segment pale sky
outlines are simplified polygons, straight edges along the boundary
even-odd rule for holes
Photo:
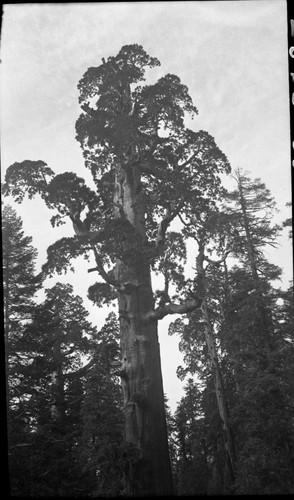
[[[75,139],[75,122],[79,115],[77,83],[89,66],[100,66],[102,57],[115,56],[123,45],[136,43],[142,45],[146,52],[160,60],[162,66],[150,71],[150,82],[167,73],[177,74],[188,88],[200,114],[188,126],[196,130],[207,130],[227,156],[233,169],[238,167],[251,172],[252,177],[261,177],[274,196],[280,211],[275,221],[280,222],[291,216],[291,210],[284,205],[291,199],[287,24],[287,6],[284,0],[140,2],[5,4],[2,31],[2,82],[1,89],[2,121],[1,126],[2,176],[10,164],[28,159],[43,160],[57,173],[73,171],[91,183],[90,174],[84,167],[81,148]],[[59,238],[72,235],[71,225],[53,229],[48,221],[54,212],[49,212],[38,199],[17,206],[8,200],[22,217],[26,234],[33,236],[33,244],[39,250],[38,267],[45,261],[47,247]],[[181,360],[177,348],[178,339],[167,336],[167,328],[171,318],[166,318],[159,327],[164,387],[173,409],[182,395],[180,383],[174,373]],[[82,260],[76,265],[77,274],[57,276],[57,280],[72,283],[76,294],[85,297],[88,288],[95,280],[95,276],[86,274],[89,264]],[[284,269],[285,287],[292,276],[292,248],[285,231],[279,250],[270,253],[270,260]],[[92,322],[101,328],[105,314],[85,300]],[[51,287],[56,280],[46,280],[45,287]]]

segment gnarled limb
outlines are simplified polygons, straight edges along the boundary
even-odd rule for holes
[[[121,282],[117,280],[113,277],[115,273],[111,272],[106,272],[99,257],[97,249],[94,246],[92,249],[94,253],[95,257],[96,264],[97,264],[96,268],[92,268],[87,272],[97,271],[105,282],[114,287],[118,291],[122,293],[127,295],[131,294],[134,289],[138,287],[139,283],[135,280],[130,279],[126,281]]]
[[[159,306],[154,311],[150,311],[141,318],[143,322],[157,321],[163,318],[168,315],[173,314],[183,314],[191,312],[201,307],[203,298],[201,297],[195,298],[181,304],[169,303],[163,306]]]
[[[120,284],[117,280],[107,273],[103,266],[101,261],[97,250],[96,247],[92,247],[92,249],[94,253],[96,264],[96,269],[97,271],[103,279],[104,281],[113,286],[117,289],[120,289]]]

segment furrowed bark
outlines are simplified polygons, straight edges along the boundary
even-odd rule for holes
[[[116,175],[116,185],[114,201],[115,215],[120,218],[122,206],[126,218],[133,226],[141,239],[139,243],[130,237],[126,238],[124,249],[127,257],[123,260],[117,260],[115,271],[115,280],[122,284],[126,282],[135,283],[126,294],[121,286],[118,290],[119,320],[120,324],[121,366],[120,370],[123,390],[125,422],[125,440],[136,448],[139,455],[127,477],[126,488],[126,494],[133,496],[162,496],[172,494],[172,485],[164,404],[164,399],[157,328],[157,321],[145,323],[142,319],[149,311],[154,309],[154,302],[151,283],[149,262],[143,250],[146,239],[143,205],[139,191],[140,174],[138,168],[129,164],[125,168],[121,168]]]

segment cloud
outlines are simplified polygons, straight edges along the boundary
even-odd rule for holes
[[[263,0],[262,2],[259,0],[244,0],[242,1],[224,1],[196,2],[199,14],[202,20],[208,22],[215,27],[221,28],[223,26],[230,27],[247,28],[251,26],[257,27],[261,29],[265,26],[271,25],[271,21],[281,14],[281,6],[286,7],[286,2],[281,1]]]

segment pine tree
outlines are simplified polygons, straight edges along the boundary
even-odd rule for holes
[[[169,454],[170,456],[172,473],[174,490],[174,494],[177,495],[178,489],[178,476],[177,472],[178,466],[178,448],[176,440],[176,435],[177,429],[175,417],[172,413],[168,403],[168,399],[165,394],[165,407],[166,417],[168,436]]]
[[[116,371],[119,355],[119,349],[118,338],[119,332],[117,320],[114,314],[110,313],[100,331],[93,337],[92,354],[92,364],[83,377],[84,395],[81,405],[82,433],[77,444],[77,455],[82,473],[80,487],[83,494],[89,494],[95,497],[100,496],[107,497],[124,495],[124,478],[125,470],[132,458],[123,443],[123,429],[124,421],[122,407],[122,395],[118,377]]]
[[[12,493],[23,491],[24,495],[30,491],[25,487],[25,477],[23,473],[23,467],[27,454],[27,433],[30,423],[26,408],[27,400],[22,387],[27,383],[23,371],[28,365],[30,361],[30,355],[26,340],[26,327],[31,322],[35,307],[34,297],[41,284],[35,275],[35,264],[37,252],[32,243],[32,237],[25,235],[21,218],[17,214],[15,210],[9,205],[3,205],[2,210],[2,247],[4,335],[6,380],[7,414],[8,453],[9,459],[9,472],[11,476],[10,488]]]
[[[32,237],[25,235],[22,226],[22,220],[11,206],[5,204],[2,211],[2,248],[3,270],[3,293],[4,315],[5,356],[8,380],[12,382],[13,375],[17,372],[17,365],[25,361],[25,356],[24,347],[22,344],[24,328],[31,318],[34,304],[34,296],[40,285],[40,280],[36,279],[35,274],[35,263],[37,255],[37,251],[32,245]],[[9,386],[12,391],[11,383],[10,382]]]
[[[289,360],[290,347],[283,338],[277,303],[280,292],[273,288],[272,282],[281,276],[281,269],[269,263],[264,255],[268,245],[275,247],[280,228],[271,222],[275,203],[269,191],[259,179],[252,180],[239,171],[236,175],[237,189],[228,196],[234,203],[234,208],[237,218],[234,255],[241,261],[230,270],[224,269],[224,284],[226,299],[223,303],[224,320],[219,330],[220,341],[233,376],[235,388],[232,398],[231,420],[237,438],[238,464],[234,491],[238,494],[258,494],[289,493],[293,491],[293,483],[290,470],[293,465],[291,455],[293,448],[293,413],[289,399],[289,369],[291,365],[284,364],[282,360]]]
[[[123,446],[123,414],[121,408],[121,391],[117,377],[113,372],[112,364],[116,363],[119,352],[117,337],[118,328],[115,316],[110,314],[99,333],[87,320],[88,313],[83,307],[81,298],[73,295],[71,286],[58,283],[53,288],[46,291],[47,299],[37,307],[28,332],[28,341],[31,349],[32,361],[27,372],[28,380],[27,391],[31,393],[27,411],[31,411],[31,424],[29,442],[34,453],[29,465],[30,473],[34,479],[30,486],[30,494],[34,496],[115,496],[123,491],[122,481],[125,465],[130,459],[128,452]],[[88,361],[81,362],[86,357]]]
[[[19,386],[17,402],[13,404],[10,431],[13,437],[10,447],[11,460],[10,469],[12,492],[17,495],[42,496],[78,496],[82,490],[81,483],[84,477],[81,472],[80,455],[78,445],[82,439],[83,427],[82,407],[85,396],[85,376],[94,363],[93,356],[85,366],[82,359],[94,349],[92,338],[95,334],[95,330],[87,319],[88,313],[84,308],[80,297],[74,296],[72,286],[58,283],[53,288],[46,290],[46,298],[44,302],[35,306],[29,323],[24,328],[27,363],[18,370],[23,383]],[[24,459],[29,450],[28,459]],[[109,398],[113,397],[110,390]]]
[[[207,485],[210,475],[210,471],[204,415],[202,408],[202,395],[197,386],[190,377],[185,387],[185,395],[181,399],[174,414],[175,422],[175,432],[178,448],[177,476],[178,488],[178,495],[193,496],[202,495],[206,495],[207,491]]]
[[[238,169],[234,177],[237,183],[237,189],[228,194],[228,198],[233,202],[233,209],[237,217],[235,244],[235,254],[241,261],[245,269],[250,272],[252,279],[252,287],[251,291],[254,295],[256,307],[258,311],[256,318],[259,324],[260,338],[264,342],[268,342],[270,348],[270,340],[269,331],[271,327],[270,311],[266,307],[263,294],[263,286],[266,282],[262,277],[272,280],[280,278],[281,272],[277,266],[270,265],[265,257],[264,250],[269,246],[276,247],[276,239],[281,229],[280,226],[272,224],[272,220],[275,210],[276,204],[270,192],[259,178],[252,180]]]
[[[271,223],[276,210],[276,204],[269,190],[260,178],[252,179],[245,173],[238,169],[232,176],[237,184],[237,188],[233,191],[227,193],[227,199],[236,217],[235,248],[238,257],[250,271],[253,279],[258,288],[258,278],[263,272],[263,263],[267,261],[264,256],[264,249],[268,246],[277,247],[276,239],[281,229],[279,225]]]
[[[25,376],[27,381],[23,390],[30,397],[26,407],[30,415],[30,433],[29,438],[34,454],[31,460],[30,467],[33,480],[30,485],[31,495],[36,496],[59,496],[70,495],[77,489],[78,479],[80,475],[77,462],[74,458],[75,441],[82,431],[80,408],[81,400],[84,396],[80,378],[83,369],[82,358],[89,352],[89,344],[95,331],[87,319],[88,313],[83,306],[81,298],[73,295],[72,285],[57,283],[54,287],[46,290],[46,298],[44,302],[36,306],[31,324],[27,328],[26,334],[28,347],[30,351],[30,363],[25,372]]]
[[[291,493],[293,489],[291,469],[293,462],[291,456],[293,448],[293,413],[292,404],[289,400],[289,392],[292,384],[289,379],[289,368],[291,371],[290,353],[289,348],[281,336],[281,329],[271,315],[270,344],[263,341],[263,332],[260,332],[259,312],[254,295],[249,293],[252,288],[252,276],[241,269],[234,268],[229,274],[229,281],[231,285],[229,308],[226,312],[226,319],[219,333],[235,382],[235,391],[232,395],[231,412],[231,420],[237,440],[238,456],[238,465],[236,474],[235,491],[239,494],[256,494]],[[267,294],[263,283],[263,299],[267,309],[273,311],[277,309],[277,292],[268,286]]]

